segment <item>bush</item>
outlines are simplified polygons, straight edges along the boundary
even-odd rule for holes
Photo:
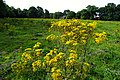
[[[15,79],[38,79],[36,80],[40,79],[45,80],[45,79],[62,80],[70,80],[68,79],[77,80],[83,80],[87,78],[89,70],[91,65],[89,59],[90,49],[89,49],[91,45],[96,44],[98,44],[103,41],[107,39],[106,36],[106,32],[99,33],[95,33],[94,31],[96,27],[96,22],[92,22],[84,23],[78,20],[60,20],[62,21],[54,22],[53,21],[51,28],[48,30],[53,33],[47,37],[46,40],[55,42],[53,43],[58,45],[57,46],[53,48],[55,49],[49,51],[49,53],[45,54],[45,53],[41,47],[41,43],[37,42],[32,48],[26,48],[21,57],[21,58],[11,65],[12,70],[16,76]]]

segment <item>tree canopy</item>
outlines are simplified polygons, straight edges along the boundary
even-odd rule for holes
[[[2,18],[7,15],[5,14],[7,13],[5,3],[2,1],[4,0],[0,0],[0,17]]]
[[[89,5],[85,8],[87,9],[83,9],[79,11],[76,13],[73,11],[68,10],[70,9],[65,10],[62,12],[58,12],[50,13],[49,10],[45,9],[45,11],[42,7],[38,6],[36,7],[32,6],[28,9],[24,9],[22,10],[19,8],[16,9],[12,6],[8,6],[3,0],[0,0],[0,18],[8,17],[13,18],[49,18],[53,19],[52,18],[56,19],[65,18],[70,19],[74,18],[81,19],[95,19],[97,15],[97,18],[98,16],[100,20],[106,20],[108,21],[113,20],[120,21],[120,4],[117,5],[113,3],[109,3],[104,7],[97,7],[94,5]]]

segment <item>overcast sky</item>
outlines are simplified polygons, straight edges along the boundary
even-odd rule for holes
[[[27,9],[32,6],[36,6],[35,7],[39,6],[43,8],[44,9],[50,10],[49,11],[50,13],[59,11],[62,12],[65,10],[70,9],[68,10],[74,11],[76,12],[82,10],[80,9],[85,9],[86,7],[86,6],[90,5],[94,5],[98,7],[103,7],[109,3],[113,3],[117,4],[115,5],[120,4],[120,0],[4,0],[6,3],[7,4],[10,6],[14,6],[12,7],[18,8],[25,9],[23,8]]]

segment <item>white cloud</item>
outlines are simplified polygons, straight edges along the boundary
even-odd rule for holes
[[[111,3],[120,4],[120,0],[5,0],[8,5],[10,6],[14,6],[15,8],[19,8],[23,9],[26,8],[27,9],[31,6],[35,6],[35,7],[39,6],[43,8],[43,9],[47,9],[51,12],[62,11],[62,12],[67,9],[69,9],[76,12],[79,11],[84,8],[88,5],[94,5],[98,7],[103,7],[101,6],[105,7],[104,6],[108,4],[106,3]]]

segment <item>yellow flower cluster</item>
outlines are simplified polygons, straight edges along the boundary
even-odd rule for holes
[[[70,53],[70,54],[69,58],[72,59],[77,59],[77,54],[75,53]]]
[[[96,27],[96,22],[92,22],[94,23],[90,23],[86,26],[92,27],[89,29],[95,29]]]
[[[76,60],[75,59],[71,59],[66,61],[66,66],[69,67],[74,65],[75,63],[76,65]]]
[[[37,56],[40,56],[41,54],[42,49],[36,49],[35,52]]]
[[[95,41],[97,44],[101,42],[106,39],[107,39],[106,36],[107,36],[106,32],[101,32],[103,33],[95,33],[94,37],[96,38],[94,38],[95,40]]]
[[[84,62],[83,65],[83,71],[86,72],[87,72],[90,67],[90,64],[86,62]]]
[[[76,67],[78,68],[77,72],[82,72],[79,69],[78,65],[82,67],[80,68],[85,70],[84,71],[86,72],[81,74],[86,74],[89,69],[88,68],[89,64],[85,61],[88,59],[84,59],[88,57],[87,51],[89,43],[94,43],[94,42],[98,44],[99,43],[106,39],[106,34],[105,32],[101,33],[94,33],[94,31],[96,27],[96,22],[88,21],[90,22],[82,22],[79,20],[74,19],[72,20],[63,20],[55,22],[53,22],[51,28],[50,27],[51,33],[53,30],[53,34],[51,35],[54,35],[54,31],[56,36],[54,36],[54,40],[56,37],[58,41],[59,40],[60,45],[64,46],[63,48],[66,50],[65,55],[70,55],[65,57],[67,58],[65,60],[64,58],[64,63],[67,68],[71,69],[72,67]],[[49,56],[45,56],[48,57],[50,62],[52,63],[56,62],[56,63],[58,62],[57,59],[52,58],[51,60],[51,57]],[[78,54],[78,52],[81,53],[83,54]],[[82,62],[80,61],[84,61],[87,63]],[[51,61],[52,59],[54,61]],[[56,43],[58,42],[57,40]],[[57,33],[59,34],[56,34]],[[95,41],[92,41],[93,40]],[[84,58],[81,58],[82,57]]]
[[[24,71],[26,67],[26,65],[25,67],[26,63],[20,62],[17,61],[16,63],[12,63],[11,65],[12,71],[16,73],[17,71],[17,73],[21,73],[24,72]]]
[[[40,47],[41,43],[39,42],[38,42],[33,46],[33,50],[35,50],[35,49]]]
[[[31,51],[33,49],[31,48],[26,48],[25,51]]]
[[[29,62],[33,63],[32,64],[33,71],[36,71],[37,67],[40,67],[40,63],[41,64],[39,60],[38,60],[34,62],[33,62],[35,58],[39,57],[41,53],[41,50],[43,49],[39,49],[39,48],[41,44],[42,43],[38,42],[32,47],[34,48],[26,48],[22,54],[21,60],[17,62],[12,64],[11,66],[13,70],[18,72],[22,70],[24,70],[24,68],[28,66]]]
[[[66,44],[67,45],[75,46],[79,44],[81,44],[85,45],[89,42],[90,38],[94,38],[94,40],[97,44],[101,42],[106,39],[106,34],[105,32],[101,33],[95,33],[95,34],[94,36],[94,31],[96,27],[96,22],[82,22],[79,20],[73,19],[75,20],[62,20],[57,22],[53,22],[51,28],[49,29],[60,32],[60,35],[56,36],[53,34],[49,35],[47,38],[47,39],[50,38],[49,41],[50,39],[52,40],[56,38],[60,38],[58,39],[62,41],[61,42]],[[96,36],[98,37],[95,37]]]
[[[41,43],[39,42],[38,42],[32,47],[34,48],[26,48],[24,53],[22,55],[22,62],[26,63],[31,60],[35,57],[37,56],[38,57],[39,57],[41,53],[40,53],[42,49],[37,49],[40,47]],[[32,53],[33,51],[33,54],[30,54]],[[35,55],[33,56],[31,55]]]
[[[69,49],[69,52],[72,53],[76,53],[76,50]]]
[[[25,52],[22,54],[22,56],[23,60],[21,60],[25,63],[27,63],[27,61],[32,60],[31,55],[29,53]]]
[[[60,32],[61,34],[59,37],[62,42],[68,45],[69,44],[74,46],[78,44],[78,43],[82,44],[86,44],[89,37],[92,36],[93,32],[96,27],[96,22],[90,23],[84,23],[78,20],[60,20],[62,21],[55,22],[52,24],[51,29],[55,30]],[[55,39],[55,36],[54,37]]]
[[[38,70],[41,66],[41,62],[42,61],[38,60],[32,63],[32,65],[33,71],[37,71],[37,68]]]
[[[51,57],[52,55],[57,53],[57,49],[53,49],[55,50],[50,50],[50,52],[46,54],[47,55],[43,58],[47,61],[51,60],[50,59],[50,55]]]
[[[11,64],[12,71],[19,72],[20,67],[18,63],[15,63]]]
[[[57,49],[53,49],[55,50],[49,50],[51,51],[47,54],[46,55],[44,58],[46,62],[47,65],[53,65],[51,64],[56,65],[57,63],[57,61],[61,60],[63,56],[63,53],[61,52],[57,53]]]
[[[77,63],[76,59],[77,61],[77,54],[75,53],[71,53],[69,54],[69,58],[70,59],[66,60],[66,66],[70,66],[68,67],[72,66]]]
[[[66,40],[66,45],[71,45],[76,46],[78,44],[77,41],[71,40],[67,41]]]
[[[50,35],[45,39],[48,40],[53,41],[54,40],[58,37],[53,34],[52,34]]]
[[[52,73],[51,76],[53,79],[54,80],[62,80],[61,72],[60,69],[56,69],[56,67],[53,67],[51,70]]]

